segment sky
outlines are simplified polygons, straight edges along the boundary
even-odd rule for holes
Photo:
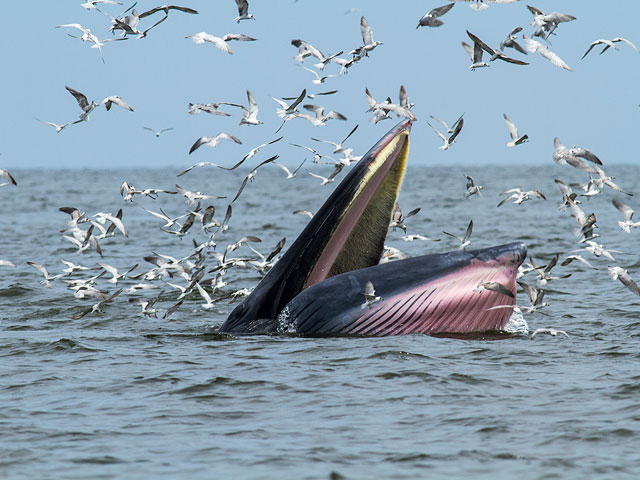
[[[531,63],[524,67],[496,61],[488,68],[469,71],[470,60],[460,44],[468,39],[467,29],[495,48],[516,25],[532,35],[531,16],[524,1],[505,5],[493,4],[483,11],[475,11],[465,3],[458,3],[444,16],[441,28],[415,28],[421,16],[446,1],[406,2],[371,1],[251,0],[249,10],[257,19],[234,23],[237,12],[234,0],[181,0],[177,3],[200,11],[196,16],[174,11],[145,38],[107,43],[103,48],[105,64],[96,49],[66,34],[78,32],[55,26],[78,22],[102,39],[111,38],[109,17],[80,7],[81,0],[8,2],[3,7],[4,18],[23,19],[4,24],[5,38],[0,47],[3,64],[2,114],[0,118],[0,168],[84,168],[169,167],[180,170],[200,160],[232,165],[255,146],[285,135],[258,160],[277,153],[284,164],[296,165],[308,155],[289,143],[300,143],[330,154],[328,147],[312,141],[311,137],[339,141],[357,124],[359,128],[347,144],[362,155],[398,121],[394,119],[371,124],[364,92],[367,87],[378,101],[390,97],[397,102],[399,87],[404,84],[417,117],[411,136],[411,163],[432,166],[495,164],[519,164],[552,165],[553,140],[557,135],[564,144],[588,147],[606,164],[637,162],[635,137],[640,119],[640,55],[624,44],[599,56],[599,47],[580,60],[592,40],[624,36],[640,47],[637,25],[640,3],[635,0],[608,2],[605,11],[601,2],[532,0],[530,4],[547,13],[559,9],[578,18],[559,26],[550,46],[574,71],[559,69],[537,54],[521,55],[510,48],[506,53]],[[303,38],[326,54],[352,50],[362,44],[359,23],[364,14],[380,46],[341,77],[329,78],[323,86],[312,85],[313,76],[292,59],[297,52],[290,40]],[[306,100],[343,113],[348,121],[331,120],[325,127],[315,127],[301,118],[288,122],[279,134],[274,133],[280,123],[272,97],[296,97],[305,87],[309,93],[337,89],[338,94]],[[108,112],[102,106],[91,113],[89,121],[68,127],[59,133],[35,119],[59,123],[74,121],[81,110],[65,88],[66,84],[98,102],[110,95],[119,95],[133,107],[134,113],[115,107]],[[256,97],[263,126],[239,126],[240,108],[222,107],[233,116],[188,115],[187,103],[231,102],[247,105],[246,89]],[[441,141],[426,124],[430,114],[451,122],[464,112],[464,127],[451,149],[440,151]],[[199,45],[184,37],[203,31],[217,36],[239,32],[259,39],[254,42],[231,42],[232,56],[209,44]],[[211,136],[224,131],[240,138],[242,145],[225,142],[214,149],[203,147],[189,155],[188,150],[199,136]],[[502,113],[506,113],[530,142],[511,149],[504,145],[509,139]],[[103,7],[104,12],[117,17],[129,4]],[[136,8],[139,13],[158,5],[155,1],[139,0]],[[174,128],[158,138],[142,128]],[[140,21],[143,28],[163,16],[161,12]],[[333,63],[324,72],[337,75],[339,67]],[[315,61],[311,58],[303,63],[310,69]]]

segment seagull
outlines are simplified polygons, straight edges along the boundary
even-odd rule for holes
[[[187,201],[188,205],[193,206],[197,204],[199,200],[203,200],[227,198],[223,196],[218,196],[206,195],[200,192],[192,192],[184,189],[177,184],[175,185],[176,189],[180,195],[182,195]]]
[[[41,281],[41,284],[47,287],[51,286],[50,282],[55,279],[64,276],[61,274],[51,276],[45,267],[38,263],[30,261],[25,262],[31,266],[35,268],[44,276],[44,280]]]
[[[441,240],[439,239],[432,239],[423,235],[417,234],[413,234],[409,235],[405,235],[401,238],[405,241],[412,241],[416,240],[425,241],[431,241],[436,242]]]
[[[272,162],[280,157],[278,155],[274,155],[258,164],[258,165],[251,170],[243,180],[235,196],[232,201],[233,204],[240,195],[244,189],[248,181],[253,182],[258,169],[262,166]]]
[[[515,299],[515,297],[511,290],[499,282],[495,281],[496,282],[488,282],[480,281],[476,287],[473,291],[479,293],[484,290],[493,291],[510,297]]]
[[[530,338],[532,339],[537,335],[541,333],[548,333],[553,336],[558,336],[556,335],[561,334],[565,336],[570,339],[572,339],[571,338],[568,333],[562,330],[551,328],[537,328],[532,334]]]
[[[313,217],[313,213],[307,210],[295,210],[291,213],[295,215],[308,216],[311,220]]]
[[[95,5],[95,4],[116,5],[122,5],[122,3],[114,1],[115,0],[87,0],[87,1],[79,6],[83,7],[88,10],[95,9],[95,10],[99,10]]]
[[[277,99],[273,97],[271,98],[281,107],[275,110],[278,117],[283,118],[288,115],[290,115],[297,112],[296,108],[302,101],[306,95],[306,88],[301,93],[290,105],[281,100]]]
[[[543,286],[547,285],[552,280],[568,278],[572,274],[567,274],[559,276],[554,276],[550,275],[551,270],[556,266],[559,258],[559,254],[557,252],[552,259],[548,262],[546,266],[538,266],[530,256],[530,263],[532,270],[536,272],[538,276],[536,280],[539,286]]]
[[[559,207],[561,211],[565,210],[567,206],[569,206],[568,200],[575,201],[573,202],[579,203],[581,202],[576,201],[577,195],[573,192],[571,187],[560,180],[556,179],[555,178],[555,182],[559,187],[561,191],[563,202]]]
[[[469,239],[472,232],[473,226],[473,222],[471,219],[463,237],[443,231],[443,233],[449,236],[456,238],[460,240],[461,244],[458,248],[458,250],[465,250],[467,246],[471,243]]]
[[[232,40],[243,41],[256,41],[257,39],[241,34],[227,34],[222,37],[217,37],[205,32],[201,32],[185,37],[186,38],[191,38],[195,44],[202,44],[206,42],[209,42],[213,44],[218,48],[232,55],[232,51],[227,42]]]
[[[389,101],[380,107],[388,112],[390,111],[394,113],[399,117],[403,118],[407,118],[415,121],[417,119],[415,115],[411,110],[414,104],[412,104],[409,102],[407,93],[405,87],[401,84],[399,95],[400,104],[395,104]]]
[[[485,3],[500,3],[504,4],[509,3],[513,3],[520,0],[450,0],[456,2],[465,2],[470,3],[470,8],[479,11],[486,9],[489,6]]]
[[[522,31],[522,27],[517,27],[512,30],[504,40],[500,44],[500,49],[502,52],[506,48],[512,48],[523,54],[528,55],[528,53],[517,41],[517,36],[516,34]]]
[[[300,39],[295,39],[291,41],[292,45],[298,48],[298,54],[293,59],[298,62],[303,62],[304,58],[309,56],[313,56],[322,62],[324,62],[326,58],[318,49],[309,43],[304,40]]]
[[[295,177],[297,173],[304,164],[306,161],[306,159],[292,172],[285,166],[277,162],[273,161],[272,163],[277,166],[284,171],[287,176],[286,179],[291,179]]]
[[[391,221],[389,227],[393,228],[394,232],[397,228],[401,228],[406,234],[406,225],[404,224],[404,220],[419,213],[422,208],[416,208],[411,211],[405,216],[403,216],[401,209],[398,203],[396,202],[393,209],[392,214]]]
[[[548,41],[548,39],[560,23],[567,22],[577,19],[574,16],[557,12],[553,12],[549,14],[546,14],[534,7],[528,6],[529,11],[535,16],[531,25],[539,27],[534,34],[534,36],[538,36]]]
[[[171,10],[175,10],[190,14],[199,14],[196,10],[186,7],[171,5],[162,5],[164,6],[159,6],[152,9],[144,12],[139,15],[141,19],[156,13],[162,10],[167,16]]]
[[[83,266],[81,265],[75,264],[72,262],[61,259],[60,260],[67,268],[63,269],[63,271],[66,275],[70,275],[74,272],[79,271],[87,271],[92,269],[93,268]]]
[[[332,119],[336,119],[340,120],[345,121],[347,120],[346,116],[336,111],[332,110],[325,114],[325,108],[322,106],[310,104],[306,104],[302,107],[315,113],[315,118],[304,114],[295,113],[294,116],[304,118],[310,121],[315,126],[324,126],[328,120]]]
[[[148,300],[141,298],[136,298],[130,297],[127,301],[131,304],[137,304],[142,308],[141,313],[143,316],[157,318],[157,311],[154,307],[155,304],[159,299],[163,292],[162,291],[159,295],[152,299]]]
[[[506,56],[501,51],[493,49],[475,35],[467,30],[466,32],[470,38],[474,43],[473,49],[463,41],[462,44],[472,60],[472,65],[468,68],[473,71],[476,68],[489,66],[488,63],[482,61],[483,50],[484,51],[491,55],[490,62],[499,59],[509,63],[520,65],[528,65],[528,62],[523,61]]]
[[[1,182],[0,186],[11,185],[17,186],[17,183],[11,173],[5,169],[0,169],[0,178],[6,181],[2,183]]]
[[[120,209],[116,217],[109,213],[99,212],[94,215],[93,216],[100,225],[104,225],[108,221],[112,223],[125,237],[128,237],[128,234],[121,219],[122,215],[122,209]]]
[[[582,235],[585,240],[589,240],[598,236],[599,235],[594,235],[593,230],[596,220],[595,214],[593,212],[587,216],[581,208],[572,200],[569,197],[566,201],[572,212],[571,214],[579,225],[579,227],[575,232],[578,237]]]
[[[359,125],[355,125],[355,126],[347,135],[342,141],[338,143],[326,140],[322,140],[314,138],[310,138],[316,142],[320,142],[332,145],[335,147],[332,153],[342,153],[347,152],[352,153],[352,149],[345,149],[343,145],[357,129]]]
[[[16,267],[15,266],[15,264],[10,261],[6,260],[0,260],[0,266]]]
[[[346,59],[339,57],[332,58],[335,63],[341,66],[341,68],[338,75],[343,75],[348,73],[348,69],[354,64],[361,60],[364,56],[357,54],[359,55],[353,55],[351,59]]]
[[[241,119],[239,124],[240,126],[245,124],[250,125],[259,125],[264,123],[256,118],[259,112],[257,103],[254,97],[250,91],[246,90],[249,105],[248,108],[242,105],[228,104],[234,106],[241,108],[243,113],[243,118]]]
[[[337,75],[329,75],[321,76],[314,70],[303,66],[304,69],[314,74],[315,78],[312,82],[314,84],[319,85],[325,82],[327,78],[336,78],[339,76]]]
[[[323,186],[329,183],[331,183],[335,181],[335,176],[339,173],[341,169],[336,168],[331,174],[329,177],[324,177],[320,175],[314,173],[308,170],[307,171],[310,175],[316,178],[321,180],[321,186]]]
[[[189,154],[193,153],[196,150],[202,145],[206,145],[210,147],[216,147],[221,141],[225,139],[234,142],[238,144],[243,144],[240,140],[234,136],[225,132],[222,132],[213,137],[205,137],[205,136],[198,138],[189,150]]]
[[[123,38],[115,39],[99,40],[98,37],[91,33],[90,29],[86,28],[79,24],[67,24],[63,25],[59,25],[55,28],[74,28],[82,32],[82,36],[78,37],[69,34],[71,37],[80,39],[84,42],[90,42],[94,44],[91,48],[97,48],[101,56],[103,63],[105,62],[102,52],[101,48],[104,44],[106,42],[119,40],[123,40]]]
[[[624,232],[630,233],[630,228],[640,228],[640,222],[633,222],[632,218],[634,214],[634,210],[632,208],[616,199],[612,200],[613,205],[625,216],[624,221],[618,221],[618,224]]]
[[[616,49],[614,50],[619,50],[618,48],[612,41],[604,39],[599,39],[594,41],[590,44],[590,45],[587,50],[581,58],[582,59],[584,59],[587,55],[594,47],[598,45],[603,44],[605,45],[605,49],[601,50],[601,55],[606,49],[611,48]]]
[[[601,188],[606,185],[614,190],[625,194],[629,196],[633,196],[633,194],[626,192],[620,187],[612,181],[614,177],[610,176],[607,176],[605,172],[600,168],[596,165],[594,165],[594,169],[598,176],[598,178],[593,181]]]
[[[475,194],[479,196],[482,196],[480,192],[480,190],[484,188],[480,185],[475,185],[474,179],[470,176],[469,175],[465,175],[465,176],[467,180],[466,187],[466,191],[464,195],[465,200],[466,199]]]
[[[102,100],[99,104],[104,104],[107,111],[109,111],[112,105],[115,104],[119,106],[124,109],[128,110],[132,112],[134,111],[122,98],[116,95],[112,95],[114,96],[109,96]]]
[[[233,20],[237,23],[240,23],[241,20],[255,19],[253,15],[248,13],[249,4],[247,0],[235,0],[238,10],[238,16]]]
[[[533,313],[549,304],[543,302],[545,291],[541,289],[538,289],[530,285],[523,282],[517,282],[523,289],[529,298],[531,304],[530,306],[518,305],[500,305],[489,308],[486,310],[492,310],[502,308],[511,308],[514,312],[527,313]]]
[[[56,129],[56,133],[59,133],[71,123],[67,123],[60,125],[50,122],[43,121],[37,118],[36,119],[36,120],[42,123],[53,127]]]
[[[553,158],[556,163],[560,165],[567,163],[573,166],[589,173],[597,173],[594,169],[580,161],[577,157],[583,158],[583,159],[598,165],[602,165],[601,161],[595,154],[584,148],[575,146],[569,149],[561,143],[557,136],[554,139],[554,149]]]
[[[579,251],[584,250],[594,254],[597,257],[603,256],[615,262],[615,259],[610,252],[619,253],[623,253],[616,250],[607,250],[605,246],[596,242],[591,240],[584,241],[588,246],[584,248],[576,250],[574,251]]]
[[[367,307],[372,308],[373,304],[382,300],[382,296],[376,296],[374,287],[371,281],[369,280],[365,283],[364,290],[360,293],[364,295],[365,301],[361,306],[361,310]]]
[[[203,111],[210,114],[221,116],[229,116],[231,115],[218,109],[221,104],[228,105],[240,106],[241,105],[230,104],[223,102],[217,102],[219,103],[208,104],[188,103],[188,113],[192,115],[198,114],[199,112]]]
[[[112,275],[112,277],[106,282],[117,284],[118,280],[125,279],[128,274],[139,266],[136,264],[124,273],[120,274],[116,268],[110,265],[102,263],[97,263],[103,270]]]
[[[509,200],[515,200],[511,203],[520,204],[531,199],[532,196],[546,200],[546,197],[542,193],[537,190],[522,191],[520,188],[514,188],[500,193],[500,195],[505,195],[510,193],[511,195],[503,199],[498,203],[497,207],[499,207]]]
[[[550,50],[543,44],[524,35],[523,37],[527,50],[531,53],[537,52],[546,59],[556,66],[562,68],[566,70],[573,71],[557,54]]]
[[[382,45],[382,42],[377,41],[373,42],[373,36],[372,31],[367,21],[364,16],[361,16],[360,28],[363,41],[363,46],[359,47],[355,49],[348,53],[352,55],[364,56],[368,56],[368,52],[369,52],[376,48],[377,46]]]
[[[143,127],[144,129],[149,131],[153,133],[156,137],[160,137],[160,135],[164,132],[168,131],[173,130],[173,127],[166,128],[161,130],[157,131],[151,128],[147,127]]]
[[[432,118],[440,123],[447,129],[447,133],[453,133],[455,130],[459,122],[462,120],[464,113],[450,126],[449,126],[442,120],[437,117],[430,115],[430,118]]]
[[[368,89],[369,88],[365,88],[365,93],[369,107],[368,111],[373,112],[374,116],[370,122],[375,124],[379,121],[385,119],[391,118],[388,113],[388,109],[383,108],[392,102],[388,99],[383,102],[377,102],[373,97]]]
[[[443,25],[443,22],[437,18],[444,15],[451,10],[455,4],[451,3],[435,8],[434,8],[422,17],[420,19],[416,28],[417,29],[422,26],[437,27]]]
[[[638,48],[630,41],[626,39],[621,37],[618,37],[611,40],[611,43],[623,42],[634,49],[637,53],[638,52]],[[601,54],[605,52],[610,46],[607,44],[600,53]]]
[[[70,319],[77,320],[85,316],[90,313],[102,313],[102,308],[107,304],[112,302],[115,297],[119,295],[122,291],[122,289],[119,289],[112,294],[108,297],[104,296],[99,302],[95,304],[91,307],[79,313],[72,316]]]
[[[593,265],[581,256],[579,255],[569,255],[562,261],[561,266],[565,266],[569,265],[572,261],[576,260],[590,267],[591,268],[595,268]]]
[[[87,97],[83,94],[65,85],[66,90],[73,95],[82,111],[82,112],[79,116],[79,120],[72,123],[76,123],[82,121],[87,121],[89,118],[89,114],[99,105],[94,101],[88,102]]]
[[[457,124],[453,133],[447,138],[427,121],[427,123],[436,134],[443,140],[444,144],[438,148],[446,151],[449,147],[455,143],[455,139],[458,135],[463,127],[464,121],[461,117]]]
[[[506,147],[513,147],[521,144],[527,142],[529,136],[527,135],[520,136],[515,125],[508,117],[505,112],[503,115],[510,135],[512,140],[506,143]]]
[[[631,278],[626,269],[624,269],[618,266],[608,267],[608,272],[611,279],[615,280],[619,280],[631,291],[636,295],[640,296],[640,289],[634,280]]]

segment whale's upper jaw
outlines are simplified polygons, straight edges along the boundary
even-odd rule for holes
[[[409,137],[412,121],[404,120],[394,127],[355,164],[310,221],[303,231],[281,258],[244,301],[235,308],[221,327],[220,331],[238,333],[255,333],[268,330],[284,306],[304,289],[335,275],[377,264],[382,253],[388,228],[405,171],[408,157]]]

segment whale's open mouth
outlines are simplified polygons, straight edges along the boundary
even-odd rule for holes
[[[411,121],[405,120],[394,127],[355,165],[336,188],[289,249],[243,302],[235,308],[219,330],[227,332],[251,333],[265,330],[276,318],[284,306],[304,289],[335,275],[377,264],[380,258],[394,207],[404,174],[407,162]]]

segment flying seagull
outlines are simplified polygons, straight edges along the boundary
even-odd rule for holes
[[[222,132],[213,137],[206,137],[204,136],[197,139],[190,149],[189,154],[193,153],[196,150],[202,145],[206,145],[210,147],[215,147],[223,140],[227,140],[232,141],[238,144],[242,144],[242,142],[236,137],[225,132]]]
[[[523,37],[527,50],[531,53],[537,52],[546,59],[550,61],[554,65],[561,68],[571,71],[573,70],[555,53],[543,44],[524,35]]]
[[[232,54],[232,50],[227,42],[232,40],[243,41],[255,41],[258,39],[241,34],[227,34],[222,37],[218,37],[204,32],[200,32],[186,37],[184,38],[191,38],[195,44],[202,44],[206,42],[212,43],[213,45],[229,54]]]
[[[144,129],[149,131],[153,133],[156,137],[160,137],[160,135],[164,132],[168,131],[173,130],[173,127],[166,128],[161,130],[157,131],[149,127],[143,127]]]
[[[525,143],[528,139],[528,135],[520,136],[517,129],[515,125],[508,117],[505,112],[505,114],[503,114],[509,133],[511,137],[511,141],[506,143],[506,147],[513,147],[520,144]]]
[[[443,140],[444,144],[438,148],[446,151],[449,147],[455,143],[455,139],[458,135],[463,127],[464,121],[462,118],[460,118],[453,132],[448,138],[444,135],[427,121],[427,123],[438,136]]]
[[[437,18],[444,15],[451,10],[455,4],[451,3],[449,4],[434,8],[431,10],[420,19],[416,28],[416,29],[422,26],[437,27],[443,25],[443,22]]]

